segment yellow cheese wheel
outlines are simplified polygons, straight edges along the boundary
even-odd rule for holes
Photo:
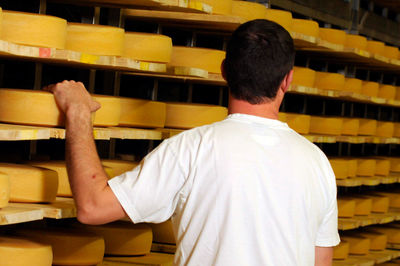
[[[3,17],[1,35],[1,39],[7,41],[19,44],[33,46],[54,48],[63,49],[65,48],[66,38],[66,30],[67,24],[66,20],[56,17],[31,13],[8,11],[3,10]]]
[[[370,250],[375,251],[381,251],[386,249],[387,241],[387,237],[385,234],[370,230],[367,229],[360,232],[359,233],[360,235],[369,239],[370,239]]]
[[[380,84],[376,82],[364,81],[362,85],[362,88],[361,93],[364,95],[372,97],[377,97],[379,93],[379,86]]]
[[[174,46],[172,52],[172,56],[169,65],[179,67],[190,67],[202,69],[206,70],[211,73],[216,73],[221,74],[221,66],[222,62],[225,58],[225,52],[219,50],[202,48],[190,47]]]
[[[348,173],[349,177],[356,177],[358,165],[358,160],[353,158],[346,158],[348,161],[348,165],[349,171]]]
[[[349,254],[356,255],[367,255],[369,252],[371,239],[364,237],[360,235],[352,234],[348,234],[350,235],[342,235],[339,237],[350,244]]]
[[[355,200],[351,199],[342,199],[338,198],[337,200],[338,208],[338,217],[341,218],[352,218],[355,214],[356,203]]]
[[[316,72],[315,81],[315,82],[314,86],[317,88],[327,90],[335,90],[335,91],[339,90],[343,90],[344,85],[345,83],[345,79],[344,75],[336,73],[320,72]]]
[[[340,135],[342,131],[343,119],[341,118],[333,117],[311,116],[310,129],[310,133],[314,134],[333,135]]]
[[[315,71],[312,70],[308,68],[300,67],[294,67],[294,70],[292,84],[301,86],[310,87],[314,87],[315,78],[316,74]]]
[[[393,122],[377,121],[377,128],[376,133],[375,135],[379,137],[384,137],[389,138],[393,137],[394,131],[394,124]]]
[[[163,128],[165,124],[166,110],[166,104],[161,102],[152,101],[139,99],[135,99],[120,97],[121,105],[121,109],[119,121],[119,125],[126,126],[140,127],[151,128]]]
[[[278,114],[278,120],[282,122],[286,122],[287,118],[286,117],[286,113],[280,112]]]
[[[319,24],[316,22],[311,20],[299,19],[293,19],[292,28],[294,32],[301,33],[308,36],[319,37]]]
[[[268,8],[267,10],[266,19],[277,23],[279,24],[289,32],[291,32],[293,27],[292,28],[293,21],[291,12],[276,9],[272,9]]]
[[[0,6],[0,39],[3,39],[1,38],[2,32],[2,22],[3,18],[2,9]]]
[[[221,106],[207,105],[203,104],[173,103],[167,103],[166,114],[166,119],[165,126],[172,128],[180,128],[185,129],[192,128],[220,121],[226,118],[228,112],[227,108]]]
[[[388,176],[390,172],[390,169],[391,165],[390,160],[382,158],[376,158],[376,164],[375,175],[384,176]]]
[[[399,93],[400,87],[396,86],[396,91],[395,100],[400,100],[400,91]]]
[[[362,80],[354,78],[345,78],[344,86],[343,87],[343,91],[353,92],[354,93],[361,94],[362,90]]]
[[[361,50],[366,50],[367,46],[367,38],[363,36],[350,34],[346,34],[345,47],[350,48],[355,48]]]
[[[355,215],[359,216],[363,216],[370,215],[372,210],[372,199],[370,198],[359,196],[352,196],[351,199],[355,200],[356,204],[355,213]]]
[[[130,171],[134,169],[138,164],[137,162],[133,162],[124,160],[103,159],[101,161],[102,165],[107,167],[111,168],[113,172],[113,176],[112,177],[121,175],[122,174],[128,171]]]
[[[143,224],[134,224],[127,222],[119,221],[103,225],[95,226],[85,226],[84,231],[91,232],[103,238],[105,243],[105,254],[110,255],[129,256],[144,255],[150,253],[152,242],[152,231],[149,225]]]
[[[71,50],[94,55],[117,56],[121,56],[123,55],[125,39],[124,29],[116,27],[107,26],[90,24],[76,23],[68,23],[67,30],[67,39],[65,49]]]
[[[244,1],[238,1],[234,0],[233,2],[232,0],[232,15],[240,17],[247,21],[258,19],[265,19],[267,11],[265,6],[261,4],[252,2]]]
[[[375,135],[377,128],[377,121],[372,119],[367,119],[361,118],[363,119],[359,119],[360,123],[358,135],[362,135],[369,136]]]
[[[342,132],[340,133],[343,135],[352,135],[354,136],[358,134],[360,122],[359,119],[355,118],[343,118]]]
[[[384,48],[382,55],[390,59],[396,59],[397,61],[399,54],[399,50],[398,48],[393,46],[389,46],[385,45]]]
[[[57,194],[58,184],[58,177],[57,172],[51,170],[38,168],[32,166],[16,164],[0,163],[0,172],[7,174],[10,179],[10,202],[51,202],[55,200]]]
[[[319,36],[322,40],[335,44],[341,45],[345,45],[346,41],[346,32],[342,30],[327,28],[320,28],[319,31]]]
[[[349,165],[348,160],[339,158],[330,158],[329,161],[333,170],[335,174],[336,179],[346,179],[349,175],[348,176],[349,170]]]
[[[64,117],[59,110],[52,93],[43,91],[39,91],[16,89],[0,89],[0,121],[10,123],[32,125],[55,126],[59,126],[64,125]]]
[[[366,158],[358,158],[357,175],[358,176],[373,176],[375,175],[376,165],[376,159]]]
[[[300,134],[308,134],[310,130],[310,128],[311,116],[302,114],[285,113],[286,121],[289,127],[295,131]]]
[[[378,192],[378,194],[389,198],[389,207],[396,208],[400,208],[400,193],[398,192]]]
[[[60,229],[53,228],[39,229],[28,229],[22,228],[15,232],[21,236],[28,238],[41,243],[51,245],[53,250],[53,264],[58,265],[96,265],[101,262],[103,259],[105,247],[103,238],[92,233],[73,230],[64,228]]]
[[[396,138],[400,137],[400,123],[394,123],[394,130],[393,137],[398,137]]]
[[[379,88],[378,95],[378,97],[386,99],[391,100],[395,99],[397,89],[396,87],[391,85],[387,85],[381,84]]]
[[[384,234],[387,236],[387,243],[394,244],[400,244],[400,228],[390,225],[386,225],[384,226],[373,226],[369,228],[373,230]]]
[[[125,39],[123,56],[133,59],[143,61],[158,62],[167,63],[171,60],[172,48],[172,39],[168,36],[157,34],[143,33],[129,32],[125,32]]]
[[[390,162],[391,168],[390,166],[390,171],[395,172],[400,172],[400,157],[386,157],[386,158],[391,161]]]
[[[350,245],[348,242],[341,240],[340,244],[334,247],[333,250],[333,259],[336,260],[344,260],[348,258],[349,254]]]
[[[153,241],[158,243],[175,244],[176,244],[176,242],[173,230],[173,226],[171,220],[158,224],[148,224],[151,226],[153,233]]]
[[[373,54],[377,54],[382,55],[384,51],[385,45],[384,43],[380,41],[376,41],[368,40],[367,43],[367,51]]]
[[[26,239],[25,238],[0,236],[0,265],[5,266],[33,266],[31,265],[40,266],[51,266],[53,258],[52,247],[47,244],[43,244]]]
[[[98,95],[92,95],[93,99],[101,104],[101,108],[97,111],[96,110],[95,118],[93,124],[95,126],[117,126],[119,123],[119,121],[121,113],[121,101],[119,97],[112,96]]]
[[[10,196],[10,180],[8,175],[3,173],[0,173],[0,208],[6,207],[8,204]]]
[[[368,197],[372,199],[372,207],[371,212],[376,213],[387,213],[389,209],[389,205],[390,201],[389,197],[377,194],[368,194]]]
[[[212,12],[213,14],[217,14],[230,15],[232,11],[232,0],[202,0],[200,1],[211,6],[213,7]]]

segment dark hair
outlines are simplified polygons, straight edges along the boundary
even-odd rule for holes
[[[226,77],[230,91],[233,97],[237,99],[244,100],[252,104],[259,104],[265,102],[266,100],[275,98],[280,84],[293,67],[295,55],[293,41],[289,33],[282,27],[276,23],[268,20],[258,19],[240,25],[234,32],[228,44],[224,66]]]

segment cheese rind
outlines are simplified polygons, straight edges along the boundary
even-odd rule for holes
[[[397,61],[399,54],[399,50],[398,48],[393,46],[389,46],[385,45],[383,50],[382,55],[390,59],[396,59]]]
[[[384,225],[386,226],[375,226],[371,227],[372,230],[385,234],[387,237],[387,243],[396,244],[400,244],[400,228],[398,228],[394,226],[388,225]]]
[[[390,172],[391,164],[390,160],[386,159],[378,158],[376,158],[376,162],[375,175],[384,176],[388,176]]]
[[[134,162],[122,160],[102,159],[101,161],[102,165],[107,167],[111,168],[113,172],[113,176],[109,176],[111,177],[118,176],[128,171],[130,171],[134,169],[138,164],[137,162]]]
[[[317,88],[327,90],[333,90],[338,91],[343,90],[343,88],[345,83],[345,79],[344,75],[336,73],[321,72],[316,72],[315,81],[315,82],[314,86]]]
[[[67,24],[66,20],[56,17],[31,13],[2,10],[3,17],[1,27],[2,29],[0,38],[3,40],[23,45],[43,47],[63,49],[65,48],[66,36],[66,30]]]
[[[261,4],[252,2],[244,1],[238,1],[234,0],[233,2],[232,0],[232,15],[240,17],[244,19],[247,21],[258,19],[265,19],[267,11],[265,6]]]
[[[153,241],[158,243],[175,244],[176,244],[176,242],[173,230],[173,226],[171,220],[158,224],[148,224],[151,226],[153,233]]]
[[[359,119],[360,123],[358,134],[359,135],[372,136],[376,134],[377,126],[377,121],[372,119],[367,119],[361,118],[363,119]]]
[[[351,199],[355,200],[356,204],[355,213],[355,215],[364,216],[371,214],[372,208],[372,199],[370,198],[364,197],[352,196]]]
[[[391,85],[387,85],[381,84],[378,90],[378,97],[386,99],[391,100],[395,99],[396,95],[397,89],[396,87]]]
[[[292,84],[301,86],[310,87],[314,87],[316,72],[308,68],[298,67],[294,67],[293,77]]]
[[[393,137],[394,131],[394,124],[393,122],[377,121],[377,127],[375,136],[380,137],[390,138]]]
[[[292,25],[293,23],[292,14],[291,12],[275,9],[267,8],[267,12],[266,19],[269,20],[273,21],[279,24],[289,32],[291,32],[293,28]]]
[[[368,238],[364,237],[360,235],[340,235],[341,239],[342,239],[350,244],[349,254],[358,255],[367,255],[369,252],[371,240]]]
[[[295,131],[300,134],[308,134],[310,131],[311,116],[302,114],[284,113],[285,117],[285,121],[288,125],[289,127]]]
[[[377,194],[371,194],[367,196],[372,199],[372,207],[371,212],[376,213],[387,213],[389,209],[390,200],[389,197]]]
[[[357,176],[373,176],[375,175],[376,167],[376,159],[364,158],[359,158],[358,161],[357,172]]]
[[[310,133],[316,134],[335,135],[340,135],[342,131],[343,120],[342,118],[330,117],[315,116],[311,116],[310,129]]]
[[[398,122],[394,123],[394,130],[393,137],[400,137],[400,123],[396,123]]]
[[[376,41],[368,40],[367,43],[367,51],[373,54],[377,54],[382,55],[385,47],[385,45],[384,43],[380,41]]]
[[[355,214],[356,203],[355,200],[349,199],[342,199],[338,198],[337,200],[338,206],[338,217],[341,218],[352,218]]]
[[[342,30],[327,28],[320,28],[319,31],[319,37],[323,40],[327,41],[331,43],[341,45],[345,45],[346,39],[346,32]]]
[[[93,100],[97,101],[101,104],[101,108],[100,109],[96,111],[95,118],[93,124],[95,126],[115,126],[119,125],[119,122],[121,114],[121,101],[119,97],[112,96],[98,95],[92,95]]]
[[[346,34],[345,47],[350,48],[354,48],[362,50],[366,50],[367,48],[367,38],[363,36],[350,34]]]
[[[354,78],[345,78],[344,86],[343,87],[343,91],[353,92],[354,93],[361,94],[362,90],[362,80]]]
[[[341,240],[340,244],[338,245],[333,248],[333,259],[338,260],[344,260],[348,258],[349,254],[350,245],[348,242]]]
[[[329,158],[329,161],[333,170],[335,174],[336,179],[346,179],[349,175],[348,176],[349,170],[349,161],[345,159],[337,158]]]
[[[357,170],[358,166],[358,162],[357,159],[351,158],[346,158],[348,161],[349,172],[348,173],[349,177],[356,177]]]
[[[0,38],[1,40],[2,30],[2,22],[3,18],[2,9],[0,6]]]
[[[377,194],[384,196],[389,198],[389,207],[396,208],[400,208],[400,193],[396,192],[378,192]]]
[[[318,37],[319,35],[319,24],[316,22],[311,20],[301,19],[293,19],[292,28],[293,31],[299,33],[301,33],[308,36]]]
[[[361,94],[372,97],[378,97],[379,91],[379,86],[380,84],[376,82],[364,81],[362,85],[362,87]]]
[[[366,238],[370,239],[370,250],[377,251],[381,251],[386,249],[387,241],[388,237],[384,234],[371,230],[366,229],[368,230],[361,231],[359,234],[364,237],[368,237]]]
[[[212,12],[213,14],[217,14],[230,15],[232,12],[232,0],[202,0],[200,1],[211,6],[213,7]]]
[[[355,118],[343,118],[342,132],[340,133],[343,135],[349,135],[356,136],[358,133],[360,124],[359,119]]]
[[[7,206],[9,201],[10,195],[10,180],[8,175],[0,172],[0,208],[3,208]]]

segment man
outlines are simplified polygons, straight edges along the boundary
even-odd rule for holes
[[[93,138],[90,115],[100,107],[94,102],[81,83],[66,81],[46,88],[54,93],[57,103],[66,116],[66,158],[72,191],[76,202],[78,219],[83,223],[98,224],[114,221],[128,215],[134,223],[147,222],[160,223],[172,217],[177,242],[176,265],[330,265],[332,260],[332,246],[338,245],[336,190],[335,177],[326,157],[317,147],[277,120],[279,107],[292,79],[294,56],[293,41],[287,31],[277,24],[266,20],[255,20],[242,25],[234,33],[228,45],[226,59],[221,68],[230,88],[229,105],[229,117],[223,121],[190,130],[165,141],[145,158],[137,168],[108,182],[97,155]]]

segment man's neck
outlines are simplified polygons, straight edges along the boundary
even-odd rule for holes
[[[271,100],[260,104],[251,104],[247,101],[235,99],[234,97],[230,96],[229,99],[229,114],[239,113],[257,116],[266,118],[271,119],[278,119],[279,108],[281,101],[278,99]]]

